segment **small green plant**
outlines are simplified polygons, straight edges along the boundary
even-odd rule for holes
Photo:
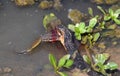
[[[89,15],[93,17],[94,15],[93,14],[93,10],[90,6],[88,9],[88,11]]]
[[[75,33],[75,35],[76,39],[81,40],[82,36],[82,34],[89,33],[91,33],[93,29],[97,22],[97,20],[95,16],[94,18],[93,18],[89,21],[89,25],[87,26],[86,27],[85,22],[81,22],[74,25],[73,24],[69,24],[68,27],[69,29]]]
[[[70,59],[70,54],[68,54],[64,56],[57,62],[57,61],[54,55],[50,54],[49,55],[49,60],[54,69],[55,73],[61,76],[67,76],[67,74],[63,72],[60,71],[60,69],[65,68],[70,68],[72,66],[73,62],[74,61]]]
[[[106,21],[111,20],[115,22],[116,24],[120,25],[120,19],[118,18],[120,14],[120,9],[118,9],[115,11],[113,11],[113,10],[109,8],[108,12],[105,11],[105,9],[104,11],[102,7],[98,6],[97,7],[104,15],[104,20]]]
[[[116,63],[112,62],[110,62],[106,63],[106,60],[108,60],[110,56],[108,53],[105,53],[101,54],[96,54],[96,55],[92,57],[94,62],[93,64],[92,62],[88,56],[87,55],[83,55],[83,57],[84,61],[88,63],[88,64],[92,66],[92,69],[103,74],[104,75],[108,75],[106,72],[106,70],[110,69],[108,70],[114,70],[118,68],[118,65]]]

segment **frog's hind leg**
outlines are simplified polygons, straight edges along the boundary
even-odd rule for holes
[[[21,51],[22,52],[16,52],[19,54],[26,54],[30,52],[40,44],[42,40],[41,41],[41,37],[39,38],[34,41],[29,49]]]
[[[19,54],[26,54],[32,51],[33,51],[33,49],[37,47],[41,42],[49,42],[58,41],[58,39],[59,39],[57,35],[53,35],[52,33],[48,33],[43,35],[42,35],[36,40],[32,43],[31,47],[26,50],[22,50],[24,51],[19,52]]]

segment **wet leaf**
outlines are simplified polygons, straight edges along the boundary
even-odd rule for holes
[[[95,41],[96,42],[100,36],[100,33],[95,33],[93,36],[93,41]]]
[[[76,39],[81,40],[81,36],[78,32],[78,36],[77,33],[75,33],[75,35]]]
[[[90,58],[86,55],[83,55],[83,57],[84,61],[88,63],[89,64],[91,64]]]
[[[66,73],[57,71],[57,73],[61,76],[68,76]]]
[[[91,9],[89,6],[88,11],[88,13],[92,16],[94,16],[93,13],[92,7]]]
[[[95,63],[102,64],[106,63],[104,62],[111,56],[107,53],[102,53],[104,54],[97,54],[95,57]]]
[[[75,25],[71,24],[69,24],[68,26],[68,30],[69,29],[74,32],[75,32]]]
[[[118,19],[114,19],[114,20],[116,24],[120,25],[120,20]]]
[[[115,14],[120,14],[120,9],[117,9],[115,12]]]
[[[114,70],[118,68],[118,65],[117,64],[113,62],[111,62],[107,63],[104,67],[106,69]]]
[[[105,15],[106,14],[102,7],[98,6],[96,7]]]
[[[94,28],[95,24],[96,26],[97,20],[96,18],[92,18],[89,22],[89,28]]]
[[[85,23],[83,22],[81,22],[78,27],[80,31],[81,35],[82,34],[86,32],[85,27]]]
[[[111,17],[112,16],[114,15],[114,11],[111,9],[109,9],[109,13]]]
[[[59,60],[58,65],[58,67],[61,67],[65,65],[66,61],[70,58],[70,54],[68,54],[64,56]]]
[[[51,66],[52,64],[54,68],[57,68],[57,62],[55,57],[53,56],[55,55],[49,54],[49,60],[51,64]]]
[[[107,15],[105,15],[104,18],[105,21],[107,21],[111,19],[111,16]]]
[[[64,66],[64,67],[69,68],[73,65],[73,60],[69,59],[70,60],[67,60]]]

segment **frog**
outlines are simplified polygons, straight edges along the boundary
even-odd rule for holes
[[[74,61],[74,64],[73,65],[75,69],[76,67],[83,70],[84,69],[88,67],[85,61],[84,61],[82,56],[78,50],[78,49],[73,40],[73,36],[71,32],[67,27],[62,24],[61,20],[56,17],[54,13],[50,13],[50,14],[44,16],[43,21],[43,25],[46,30],[46,33],[45,34],[40,36],[39,38],[35,40],[31,46],[31,47],[26,50],[19,52],[19,54],[27,54],[33,51],[37,46],[41,44],[41,42],[58,42],[58,41],[62,44],[65,49],[65,52],[71,55],[71,59],[75,60]]]

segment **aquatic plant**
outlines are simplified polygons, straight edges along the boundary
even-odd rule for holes
[[[16,4],[16,5],[21,6],[32,5],[36,2],[33,0],[14,0]]]
[[[83,55],[83,57],[84,61],[88,63],[88,64],[92,66],[92,69],[103,74],[103,75],[107,75],[109,74],[105,71],[108,70],[114,70],[118,68],[118,65],[116,63],[112,62],[105,62],[109,59],[110,55],[108,53],[105,53],[101,54],[97,54],[94,56],[92,58],[94,62],[93,64],[91,60],[87,55]]]
[[[68,18],[74,23],[78,23],[84,18],[84,14],[82,13],[80,13],[82,12],[76,9],[69,9],[68,12]]]
[[[44,0],[42,1],[41,1],[38,7],[42,9],[46,9],[54,7],[53,6],[53,1],[50,1]]]
[[[104,20],[106,21],[111,20],[115,22],[116,24],[120,25],[120,19],[118,18],[120,14],[120,9],[118,9],[115,11],[113,11],[113,10],[109,8],[108,12],[105,11],[101,8],[103,7],[98,6],[97,7],[104,15]]]
[[[61,76],[67,76],[67,74],[63,72],[60,71],[60,69],[65,68],[70,68],[72,66],[73,62],[74,61],[70,59],[70,54],[64,55],[57,63],[57,61],[54,55],[50,54],[49,55],[49,60],[54,69],[55,73]]]
[[[57,19],[57,18],[54,13],[51,13],[47,15],[46,14],[43,20],[43,25],[45,29],[48,29],[49,26],[48,25],[49,23]]]
[[[89,25],[87,26],[86,27],[85,22],[81,22],[76,24],[75,25],[71,24],[68,25],[68,29],[69,29],[75,33],[75,35],[76,39],[81,40],[82,36],[81,38],[81,35],[87,33],[91,33],[93,29],[97,22],[97,19],[96,18],[92,18],[89,22]]]

